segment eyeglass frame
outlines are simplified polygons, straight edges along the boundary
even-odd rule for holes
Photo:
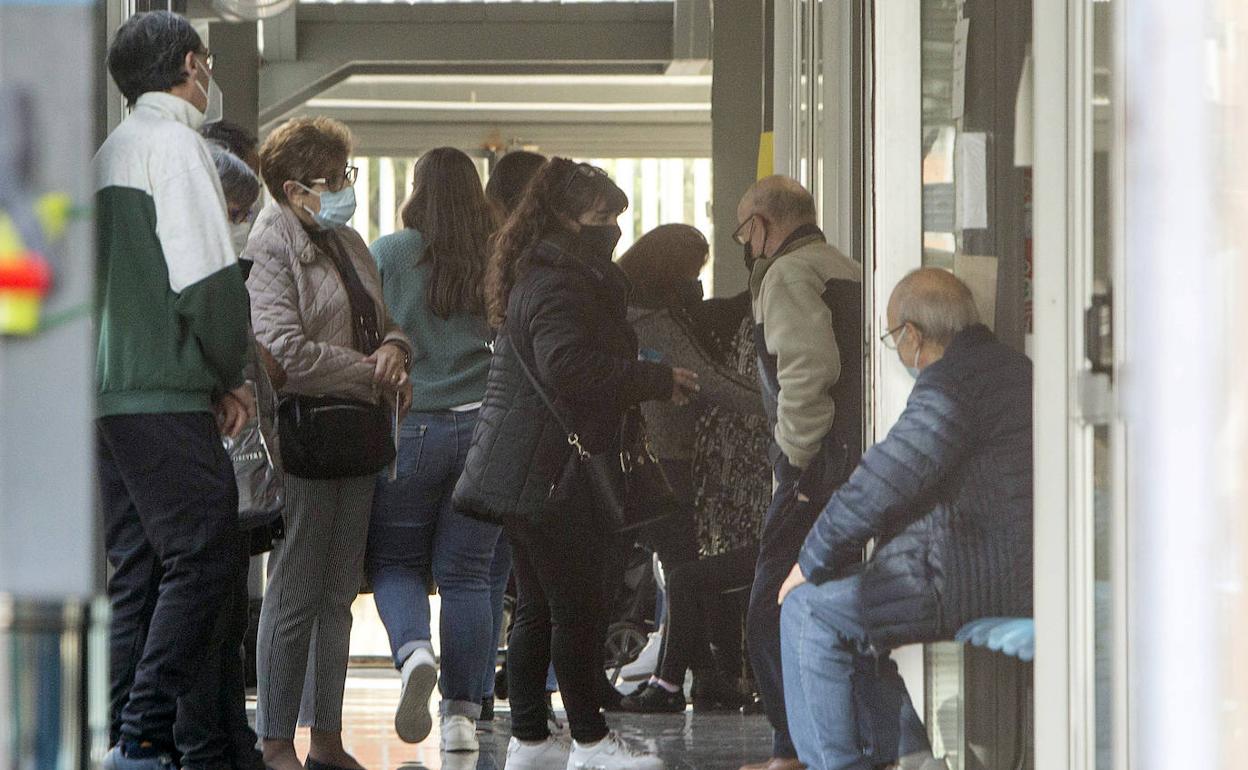
[[[900,338],[893,340],[893,335],[900,331],[904,333],[907,325],[914,326],[918,333],[922,334],[922,329],[918,325],[911,321],[904,321],[897,326],[886,331],[879,339],[886,349],[891,351],[895,351],[899,349]]]
[[[196,56],[202,57],[209,71],[214,70],[215,60],[215,55],[208,48],[204,48],[201,50],[195,50],[191,52]]]
[[[731,235],[732,239],[739,245],[743,246],[751,240],[753,231],[753,223],[755,219],[762,216],[757,212],[753,212],[746,219],[741,222]],[[751,225],[751,229],[748,235],[742,236],[741,231],[745,228],[747,224]]]
[[[330,184],[330,180],[324,177],[313,178],[305,180],[304,184],[310,187],[319,184],[325,185],[331,191],[335,192],[354,185],[358,179],[359,167],[352,165],[347,165],[343,171],[343,182],[336,188]]]
[[[250,222],[256,213],[253,205],[246,208],[240,209],[232,213],[227,205],[227,217],[230,223],[234,225],[244,224]]]

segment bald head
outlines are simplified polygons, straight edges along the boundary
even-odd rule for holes
[[[970,290],[963,282],[944,269],[922,268],[910,273],[898,283],[891,296],[888,308],[888,321],[891,329],[907,323],[913,324],[925,339],[942,347],[947,346],[959,332],[979,322],[979,316]]]
[[[800,226],[816,223],[817,218],[813,196],[796,180],[782,175],[773,175],[758,181],[749,188],[741,200],[738,209],[738,222],[754,214],[760,215],[780,229],[790,232]]]

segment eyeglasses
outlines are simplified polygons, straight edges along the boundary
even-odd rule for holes
[[[752,214],[736,228],[732,235],[733,240],[739,244],[744,246],[750,239],[752,235],[752,226],[749,233],[742,233],[747,224],[752,224],[756,215]]]
[[[227,212],[228,218],[231,224],[237,225],[251,222],[258,215],[260,201],[258,201],[250,207],[237,207],[227,205]]]
[[[579,163],[574,168],[564,185],[561,194],[565,194],[578,179],[595,180],[601,178],[609,177],[607,172],[602,169],[586,163]]]
[[[908,323],[913,322],[904,322],[899,325],[885,332],[880,338],[881,343],[889,350],[894,351],[898,348],[900,337],[893,337],[899,332],[904,332]],[[917,324],[914,328],[918,329]]]
[[[195,53],[202,57],[208,69],[210,70],[214,69],[215,56],[207,49],[195,52]]]
[[[354,185],[358,177],[359,169],[355,166],[347,166],[341,173],[328,178],[324,177],[310,179],[306,181],[309,186],[320,184],[325,185],[334,191],[340,190],[344,187]]]

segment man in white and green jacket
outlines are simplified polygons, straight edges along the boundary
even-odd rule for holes
[[[227,591],[240,544],[237,523],[237,487],[220,434],[236,434],[255,409],[242,375],[249,349],[247,292],[231,243],[222,191],[207,146],[197,133],[207,114],[220,111],[220,93],[211,77],[211,57],[187,19],[165,11],[134,15],[118,29],[108,52],[108,70],[134,111],[107,139],[94,159],[98,231],[97,348],[98,465],[107,556],[113,571],[108,587],[112,615],[110,633],[112,749],[104,762],[105,769],[158,770],[175,767],[174,726],[177,698],[188,690]]]

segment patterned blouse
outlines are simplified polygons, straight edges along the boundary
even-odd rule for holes
[[[695,500],[695,517],[699,550],[703,558],[742,548],[757,548],[763,517],[772,496],[772,476],[767,457],[771,438],[766,417],[762,414],[747,414],[717,406],[707,406],[698,414],[692,465]],[[752,320],[747,314],[731,339],[715,341],[716,352],[722,355],[728,366],[757,382],[758,374]]]

